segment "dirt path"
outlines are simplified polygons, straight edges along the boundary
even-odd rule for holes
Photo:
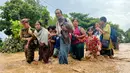
[[[31,64],[27,64],[25,61],[24,53],[23,52],[19,53],[11,54],[0,54],[0,73],[129,73],[130,69],[130,44],[121,44],[120,47],[120,51],[116,51],[115,54],[115,59],[105,59],[104,57],[100,56],[98,60],[91,60],[93,61],[83,59],[83,61],[81,61],[73,60],[70,56],[69,59],[69,65],[60,65],[58,64],[58,60],[53,58],[51,58],[51,63],[47,64],[43,64],[42,62],[38,62],[38,65]],[[38,57],[37,52],[35,52],[36,56],[35,55],[35,59],[36,61]]]

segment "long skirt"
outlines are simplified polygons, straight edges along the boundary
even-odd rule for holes
[[[45,45],[41,46],[40,44],[39,49],[39,61],[43,60],[45,63],[48,63],[49,57],[49,50],[48,46]]]
[[[78,60],[81,60],[84,56],[84,43],[80,43],[76,44],[72,44],[71,46],[72,50],[71,51],[72,57]]]
[[[65,44],[62,38],[60,38],[60,44],[59,57],[59,64],[68,64],[68,55],[70,47],[70,44]]]
[[[49,52],[50,50],[49,54],[50,52],[49,56],[51,57],[53,55],[54,47],[53,42],[52,44],[50,40],[48,43],[49,43]]]

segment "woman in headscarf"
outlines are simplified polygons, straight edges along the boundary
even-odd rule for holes
[[[46,64],[47,63],[49,62],[49,54],[48,41],[48,37],[49,33],[48,30],[41,26],[42,25],[41,22],[37,21],[35,25],[36,30],[35,33],[36,36],[38,40],[39,44],[39,61],[43,60]]]
[[[29,24],[29,19],[25,18],[21,20],[21,22],[24,28],[22,29],[20,34],[21,40],[23,40],[25,42],[24,46],[25,56],[28,63],[31,63],[34,59],[34,52],[38,45],[37,39],[36,38],[33,33],[34,31],[33,27],[32,29],[31,26]]]

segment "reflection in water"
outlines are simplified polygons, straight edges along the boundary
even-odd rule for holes
[[[119,51],[115,51],[115,59],[105,59],[104,57],[100,56],[98,60],[87,60],[83,59],[83,61],[81,61],[73,60],[73,59],[69,57],[69,65],[60,65],[58,64],[58,60],[56,59],[51,58],[51,63],[47,64],[43,64],[42,62],[38,62],[38,65],[31,64],[27,64],[25,61],[24,53],[7,54],[0,54],[0,73],[128,73],[130,70],[130,46],[129,46],[130,44],[122,44],[120,45],[120,49]],[[35,55],[36,54],[35,58],[37,61],[38,56],[36,51]]]

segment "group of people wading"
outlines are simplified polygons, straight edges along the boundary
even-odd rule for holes
[[[83,27],[79,26],[79,22],[78,19],[74,18],[71,22],[68,18],[66,18],[62,15],[62,11],[60,9],[56,9],[55,12],[56,18],[57,16],[57,21],[56,26],[49,26],[48,29],[45,28],[41,26],[43,24],[39,21],[38,20],[35,24],[35,29],[31,27],[29,23],[29,19],[25,18],[21,20],[21,22],[24,28],[21,31],[21,40],[24,40],[25,44],[24,43],[24,48],[26,60],[29,64],[30,63],[34,61],[34,52],[37,47],[39,50],[39,56],[38,61],[42,61],[47,64],[48,63],[50,62],[49,58],[53,56],[54,58],[58,58],[59,62],[59,64],[68,64],[68,55],[69,53],[71,57],[80,61],[81,61],[83,57],[89,58],[93,57],[97,59],[99,55],[108,56],[106,57],[113,58],[114,53],[113,50],[114,48],[113,43],[111,37],[111,28],[109,24],[106,24],[107,20],[106,17],[102,17],[100,18],[100,22],[95,23],[95,25],[86,29],[88,30],[86,32]],[[86,51],[85,55],[84,57],[84,53]],[[84,47],[85,46],[87,47]]]

